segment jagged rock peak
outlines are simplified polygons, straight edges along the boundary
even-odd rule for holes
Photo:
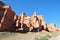
[[[44,18],[42,14],[40,14],[39,17],[39,19],[44,20]]]
[[[21,16],[26,16],[25,12],[22,12]]]
[[[40,17],[43,17],[42,13],[41,15],[40,13]]]
[[[33,16],[37,16],[36,11],[35,11],[33,15]]]

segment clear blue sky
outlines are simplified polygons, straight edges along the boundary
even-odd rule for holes
[[[35,10],[37,12],[37,16],[38,15],[42,14],[44,16],[46,23],[51,24],[49,23],[53,23],[57,24],[58,28],[60,28],[60,0],[0,0],[2,1],[8,5],[10,5],[13,11],[14,10],[15,11],[17,15],[19,15],[23,12],[25,12],[27,16],[32,16]]]

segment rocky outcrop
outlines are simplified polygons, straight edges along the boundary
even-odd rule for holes
[[[39,15],[41,16],[38,16],[38,18],[41,22],[41,25],[45,26],[44,27],[45,30],[47,26],[46,27],[46,23],[44,19],[43,15]]]
[[[35,11],[33,15],[33,16],[28,17],[30,16],[26,16],[25,12],[22,12],[22,14],[20,16],[16,15],[14,11],[11,10],[11,7],[10,7],[6,5],[2,2],[0,0],[0,32],[3,31],[20,31],[18,30],[26,32],[35,31],[42,31],[43,30],[52,32],[53,31],[59,31],[59,29],[57,29],[55,24],[46,24],[45,20],[44,19],[43,15],[38,16],[38,14],[37,16]]]
[[[51,31],[57,31],[56,25],[54,24],[47,24],[48,30]]]
[[[14,16],[15,14],[11,9],[9,6],[5,5],[1,7],[0,10],[1,15],[0,16],[0,31],[1,31],[5,30],[3,31],[7,30],[11,30],[13,28],[13,24],[12,26],[14,20]]]

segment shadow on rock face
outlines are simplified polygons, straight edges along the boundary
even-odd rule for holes
[[[20,33],[24,33],[22,34],[27,33],[29,33],[27,31],[23,30],[19,30],[15,32]]]
[[[15,28],[14,28],[10,30],[9,29],[5,30],[4,31],[4,32],[8,32],[19,33],[24,33],[22,34],[30,32],[29,31],[29,27],[25,24],[23,24],[22,28],[24,29],[22,30],[17,30],[16,32],[16,25],[15,27]],[[44,29],[44,26],[42,25],[38,28],[34,28],[33,26],[33,30],[32,28],[31,32],[37,32],[44,30],[49,32],[48,28]],[[14,25],[15,25],[15,24],[14,23]],[[39,30],[40,31],[38,31],[38,30]]]
[[[23,24],[22,29],[23,27],[23,32],[29,32],[29,27],[25,24]]]
[[[39,32],[40,31],[44,30],[44,26],[42,24],[39,28]]]
[[[46,28],[45,31],[49,32],[48,28]]]
[[[38,29],[40,28],[34,28],[30,31],[33,32],[38,32]]]

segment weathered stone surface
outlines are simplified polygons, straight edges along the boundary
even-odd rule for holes
[[[30,17],[27,16],[23,13],[20,17],[19,15],[18,19],[16,23],[18,28],[19,26],[20,25],[20,28],[23,28],[23,30],[27,30],[31,31],[36,29],[36,30],[40,31],[44,30],[50,32],[48,31],[57,31],[57,29],[54,24],[51,24],[47,25],[42,15],[38,16],[37,17],[36,12],[34,12],[34,15]],[[50,30],[50,26],[52,29]],[[20,24],[19,24],[19,23],[20,23]]]
[[[23,23],[27,25],[29,28],[30,26],[30,17],[26,17],[25,16],[24,21]]]
[[[31,21],[30,17],[26,17],[25,16],[24,21],[23,23],[26,24],[26,27],[30,28],[27,30],[31,31]]]
[[[40,24],[39,26],[39,21],[37,16],[35,11],[31,21],[33,27],[35,28],[39,28]]]
[[[37,31],[35,30],[40,31],[44,30],[47,31],[60,31],[60,29],[56,28],[56,25],[54,24],[46,24],[45,20],[44,19],[43,15],[37,16],[36,12],[34,12],[33,16],[29,17],[30,16],[26,16],[25,12],[22,12],[22,14],[20,16],[16,15],[14,11],[12,11],[10,6],[8,6],[2,2],[0,0],[0,31],[9,30],[13,29],[11,30],[15,29],[15,31],[18,30],[16,31],[20,30],[28,32],[26,31],[33,31],[31,30]]]
[[[4,8],[0,8],[0,22],[1,24],[1,20],[3,16],[3,14],[5,10]]]
[[[38,16],[38,18],[41,22],[41,25],[45,26],[44,27],[45,30],[47,26],[46,27],[46,23],[44,19],[43,15],[39,15],[41,16]]]
[[[5,2],[4,4],[1,0],[0,3],[0,7],[4,6],[5,4]]]
[[[4,8],[1,9],[0,7],[1,10],[0,11],[2,12],[0,16],[0,24],[1,24],[0,28],[1,30],[0,31],[8,29],[10,30],[13,26],[14,17],[15,13],[9,8],[8,9]],[[6,10],[3,10],[4,9]]]
[[[57,31],[56,25],[54,24],[48,24],[47,27],[48,25],[48,30],[51,31]]]

